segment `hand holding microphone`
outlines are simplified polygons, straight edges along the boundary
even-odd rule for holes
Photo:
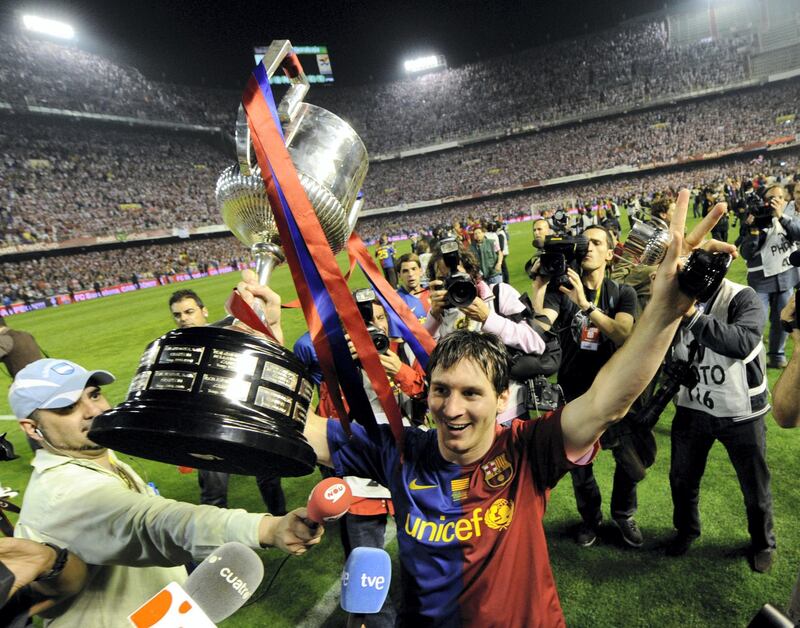
[[[293,555],[302,555],[312,546],[320,542],[324,529],[324,523],[336,520],[346,513],[352,503],[352,493],[348,485],[341,478],[329,478],[317,484],[310,494],[307,508],[298,508],[281,517],[263,517],[259,531],[259,538],[262,545],[273,546]]]

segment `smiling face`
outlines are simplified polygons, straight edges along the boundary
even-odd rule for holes
[[[471,464],[481,459],[489,450],[494,440],[497,415],[505,409],[509,393],[507,389],[499,394],[495,390],[483,367],[477,364],[472,359],[464,358],[448,369],[436,366],[431,374],[428,401],[429,408],[436,423],[439,451],[446,460],[461,465]]]

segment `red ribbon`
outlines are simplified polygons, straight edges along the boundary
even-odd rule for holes
[[[320,276],[355,347],[360,361],[384,410],[396,440],[401,443],[403,434],[402,417],[379,357],[311,204],[301,184],[286,147],[255,77],[251,75],[244,92],[242,102],[247,114],[251,136],[262,175],[272,172],[278,181],[311,256],[315,262]],[[287,259],[325,379],[331,391],[339,390],[330,347],[319,320],[312,297],[309,293],[296,253],[291,246],[284,246]],[[264,176],[268,197],[275,216],[281,240],[285,244],[291,241],[289,230],[280,200],[269,176]],[[342,419],[349,416],[341,405],[341,399],[334,393],[333,400]]]

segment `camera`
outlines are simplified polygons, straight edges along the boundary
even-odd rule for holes
[[[538,375],[527,381],[527,394],[526,405],[528,410],[539,412],[550,412],[555,410],[565,403],[564,395],[561,388],[558,384],[550,383],[545,375]]]
[[[691,366],[697,351],[697,344],[690,346],[689,360],[675,360],[668,362],[664,369],[664,382],[661,388],[653,395],[649,401],[634,418],[634,422],[648,429],[652,429],[658,421],[662,413],[668,404],[675,396],[681,386],[685,386],[689,390],[693,389],[699,381],[698,372]]]
[[[387,334],[372,323],[372,305],[376,300],[375,292],[370,288],[365,288],[354,291],[354,297],[362,317],[367,325],[367,330],[372,340],[376,350],[380,354],[384,354],[389,350],[390,344],[390,340]]]
[[[554,231],[562,234],[567,233],[568,229],[567,229],[569,218],[567,212],[563,209],[559,207],[553,214],[550,220]]]
[[[451,308],[465,307],[471,304],[477,295],[477,289],[472,279],[469,275],[458,270],[460,259],[458,242],[453,238],[446,238],[439,242],[443,260],[449,270],[449,275],[445,278],[446,300],[446,307]]]
[[[567,276],[567,268],[573,268],[576,272],[580,272],[580,265],[588,251],[588,239],[584,236],[570,236],[552,235],[546,237],[540,256],[539,274],[550,279],[548,289],[555,290],[562,286],[569,288],[573,287]]]
[[[753,228],[760,229],[768,229],[772,223],[772,218],[774,214],[772,206],[752,187],[752,183],[746,181],[743,191],[743,195],[738,204],[738,209],[744,210],[746,214],[753,216],[754,220],[752,224]]]

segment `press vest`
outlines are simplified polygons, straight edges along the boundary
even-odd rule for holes
[[[675,400],[677,406],[699,411],[719,418],[732,418],[736,421],[742,421],[758,417],[769,409],[769,404],[754,408],[753,398],[764,393],[767,383],[764,375],[766,359],[763,342],[761,340],[751,353],[743,359],[729,358],[702,346],[692,366],[698,376],[699,382],[691,391],[683,385],[679,390]],[[725,279],[722,284],[707,314],[721,321],[727,322],[730,303],[737,294],[746,287]],[[674,348],[673,357],[684,360],[688,359],[690,345],[693,339],[691,331],[681,328],[679,332],[679,339]],[[755,360],[759,361],[761,376],[760,381],[751,389],[748,383],[746,365]]]

